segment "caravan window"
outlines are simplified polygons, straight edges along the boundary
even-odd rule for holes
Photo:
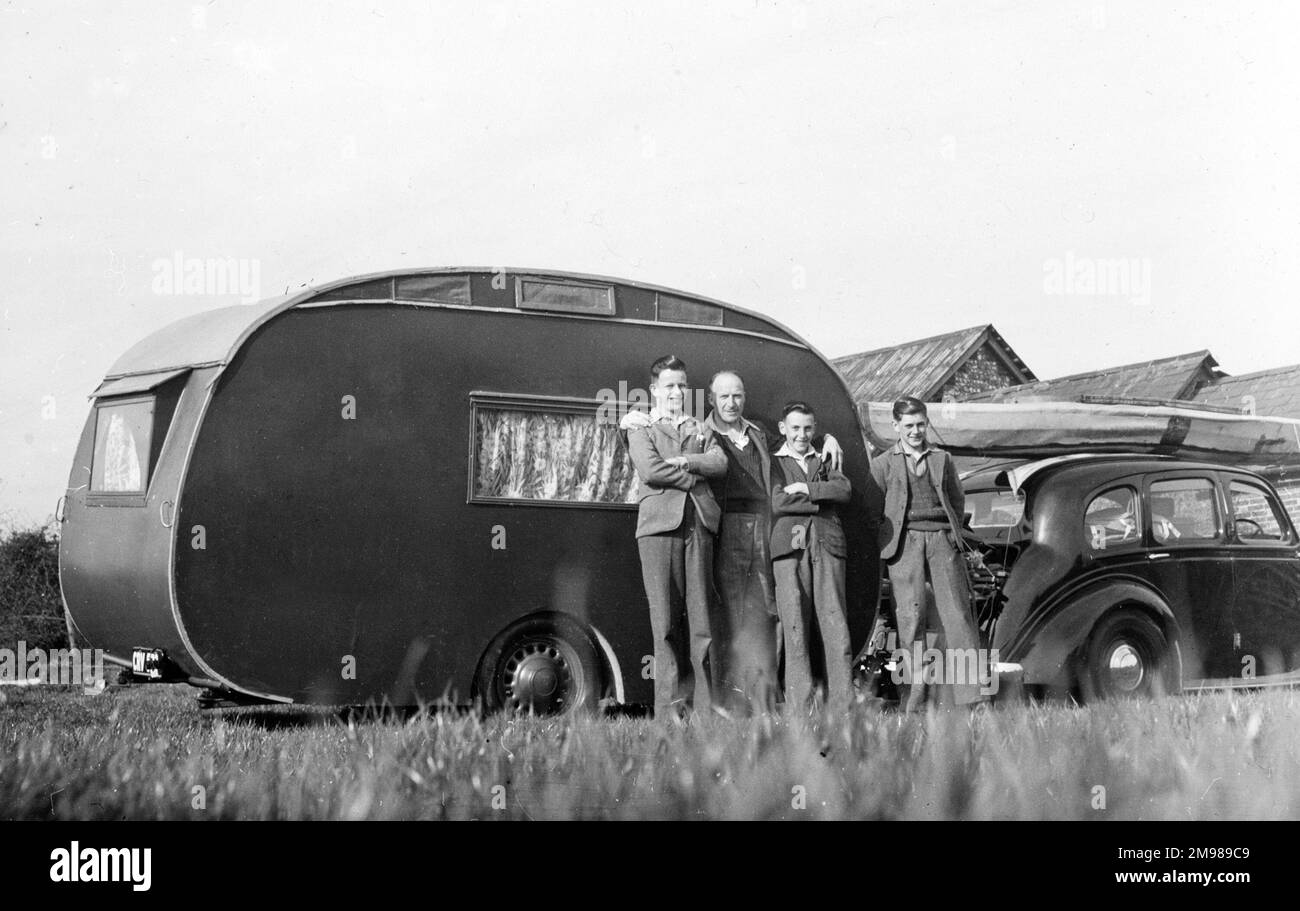
[[[617,424],[601,419],[595,403],[492,401],[477,400],[472,403],[473,445],[470,485],[470,502],[507,502],[579,506],[636,506],[637,480],[629,455],[619,439]]]
[[[469,277],[465,275],[421,274],[395,278],[394,299],[402,301],[437,302],[469,307],[471,302]]]
[[[393,278],[385,278],[347,285],[330,291],[323,292],[310,299],[313,301],[379,300],[393,300]]]
[[[590,315],[614,316],[614,287],[581,282],[536,279],[520,277],[516,281],[516,304],[521,309],[550,311]]]
[[[656,297],[657,318],[659,321],[719,326],[723,325],[723,312],[721,307],[660,293]]]
[[[107,506],[144,506],[149,487],[189,372],[187,368],[108,380],[96,391],[95,418],[95,433],[92,452],[88,504]]]
[[[90,488],[92,493],[142,494],[147,487],[150,463],[150,449],[155,401],[150,398],[110,403],[98,406]]]

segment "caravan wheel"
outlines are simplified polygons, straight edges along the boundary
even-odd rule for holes
[[[576,621],[564,614],[552,613],[526,618],[511,626],[495,639],[480,663],[477,687],[487,710],[539,715],[555,715],[596,710],[602,693],[603,678],[599,656],[589,633]]]

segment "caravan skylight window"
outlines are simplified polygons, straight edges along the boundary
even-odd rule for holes
[[[391,300],[393,296],[393,278],[384,278],[344,286],[333,290],[320,293],[310,300],[314,301],[369,300]]]
[[[468,276],[460,275],[427,274],[423,275],[400,276],[395,279],[395,299],[405,301],[433,302],[469,306],[471,302],[470,297],[470,284]]]
[[[717,306],[660,293],[656,295],[658,321],[719,326],[723,325],[723,310]]]
[[[564,281],[518,278],[516,282],[516,303],[519,308],[591,315],[614,316],[614,291],[613,286]]]

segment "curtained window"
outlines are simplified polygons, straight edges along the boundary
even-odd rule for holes
[[[91,491],[95,493],[143,493],[147,484],[154,405],[152,400],[138,401],[99,407],[97,412],[95,446],[92,467]]]
[[[520,500],[567,504],[635,505],[637,501],[637,479],[627,451],[620,441],[617,426],[599,420],[594,407],[560,406],[553,409],[543,406],[514,407],[506,404],[476,402],[473,409],[475,441],[471,500]]]

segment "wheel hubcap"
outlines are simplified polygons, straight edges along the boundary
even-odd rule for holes
[[[1119,642],[1110,650],[1105,667],[1106,674],[1115,690],[1122,692],[1133,692],[1141,685],[1145,677],[1146,663],[1139,649],[1129,642]]]
[[[503,687],[506,705],[512,710],[537,714],[550,714],[564,711],[571,703],[575,687],[573,667],[574,663],[557,643],[549,641],[524,642],[514,650],[503,666]]]

